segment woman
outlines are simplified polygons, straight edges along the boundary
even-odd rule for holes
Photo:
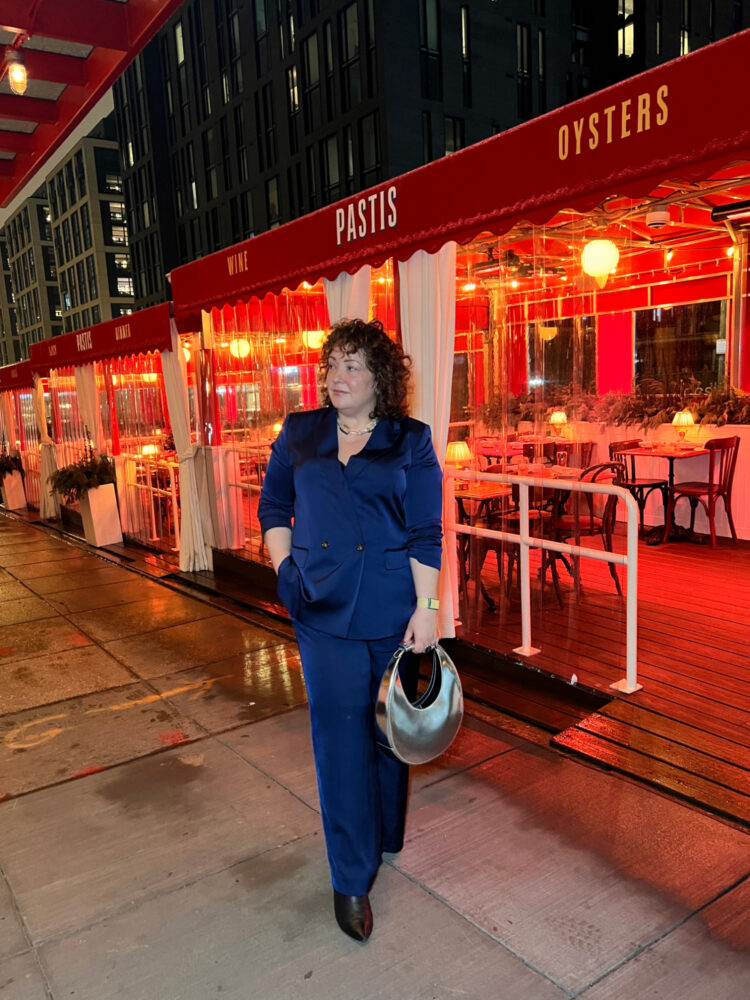
[[[384,852],[398,853],[403,844],[408,768],[375,740],[374,710],[379,684],[398,642],[410,642],[418,653],[437,643],[437,599],[441,544],[441,474],[427,425],[406,416],[406,403],[410,361],[376,321],[345,320],[335,325],[321,351],[320,376],[325,406],[319,410],[289,414],[272,449],[258,509],[264,540],[278,577],[278,592],[293,619],[306,683],[323,824],[334,892],[334,911],[340,928],[360,942],[368,938],[373,926],[368,893]],[[413,673],[404,686],[417,687]]]

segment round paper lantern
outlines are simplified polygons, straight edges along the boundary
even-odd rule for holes
[[[247,357],[250,352],[250,347],[249,343],[245,338],[233,340],[230,344],[230,352],[233,357],[240,359]]]
[[[315,329],[313,330],[305,330],[301,331],[301,338],[305,347],[311,350],[319,350],[327,336],[326,330],[320,329]]]
[[[619,252],[617,246],[610,240],[593,240],[586,244],[583,249],[581,258],[582,268],[585,273],[595,278],[605,276],[616,267],[619,259]]]

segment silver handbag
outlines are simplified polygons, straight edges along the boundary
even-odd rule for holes
[[[427,689],[414,703],[410,702],[404,691],[399,675],[399,666],[404,655],[411,651],[411,645],[401,643],[393,655],[384,675],[379,689],[375,715],[377,729],[382,733],[394,755],[406,764],[423,764],[442,754],[451,744],[461,725],[463,714],[463,695],[460,681],[455,665],[439,644],[432,649],[432,674]]]

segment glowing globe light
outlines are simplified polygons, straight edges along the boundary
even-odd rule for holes
[[[322,329],[314,329],[312,330],[305,330],[301,331],[301,338],[305,347],[311,350],[318,350],[322,345],[326,337],[326,332]]]
[[[191,353],[190,349],[187,345],[183,345],[183,354],[186,362],[189,362],[191,357]]]
[[[247,357],[250,352],[250,344],[246,339],[242,338],[241,339],[233,340],[230,344],[229,349],[232,356],[238,359],[243,359]]]
[[[617,266],[619,259],[619,251],[616,245],[610,240],[592,240],[585,245],[582,252],[581,261],[583,271],[588,275],[595,278],[605,278]]]

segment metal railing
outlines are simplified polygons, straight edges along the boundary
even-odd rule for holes
[[[444,524],[447,548],[452,565],[451,570],[455,582],[456,534],[483,537],[519,545],[519,566],[521,605],[522,643],[511,651],[530,657],[541,651],[532,645],[531,626],[531,605],[529,555],[532,548],[621,565],[626,568],[626,676],[609,686],[622,693],[631,694],[643,688],[637,681],[637,575],[639,518],[637,504],[629,491],[610,483],[581,481],[575,479],[523,476],[454,469],[446,465],[444,469]],[[582,546],[531,535],[529,531],[529,487],[540,489],[568,490],[579,493],[615,495],[624,501],[627,512],[626,554]],[[488,483],[517,484],[519,489],[519,534],[460,523],[446,513],[456,509],[454,479]],[[458,591],[454,583],[454,594]]]

